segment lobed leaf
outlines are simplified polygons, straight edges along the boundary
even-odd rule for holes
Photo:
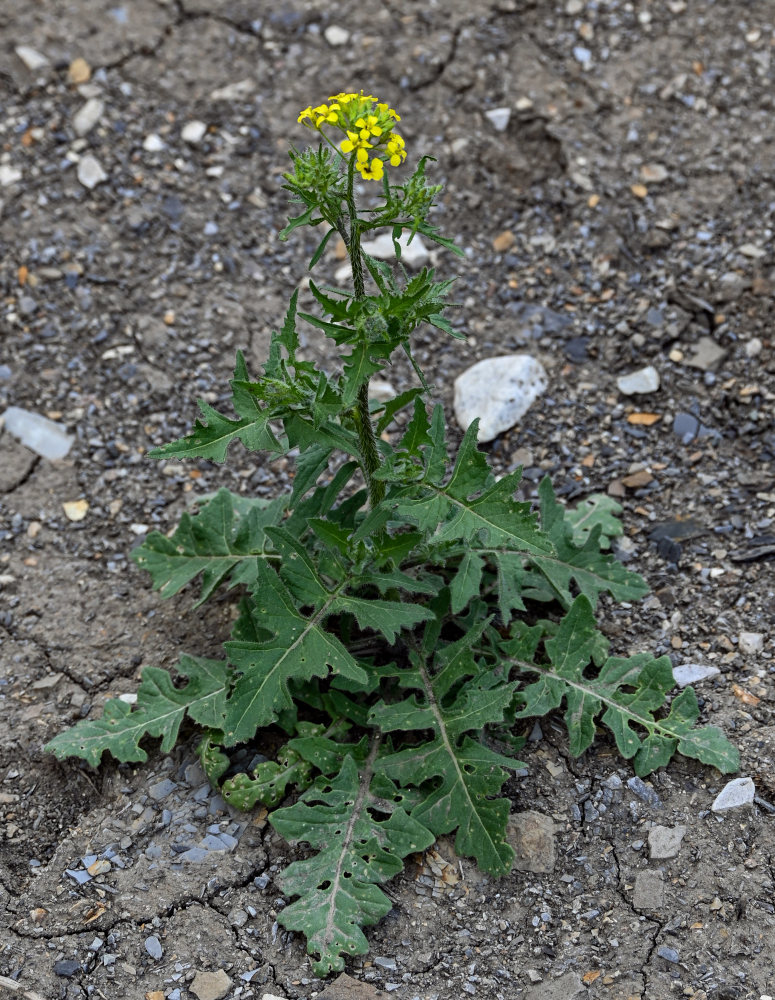
[[[135,706],[131,706],[120,699],[108,700],[101,719],[83,720],[50,741],[45,748],[59,759],[78,757],[97,767],[105,750],[120,762],[146,761],[148,755],[139,742],[146,736],[161,738],[161,751],[169,753],[177,741],[180,726],[185,716],[205,727],[219,728],[223,720],[228,679],[227,663],[220,661],[182,655],[176,672],[189,679],[183,687],[175,687],[168,671],[152,667],[144,668]]]
[[[134,550],[132,557],[139,567],[150,572],[154,588],[165,598],[171,597],[198,576],[202,574],[202,587],[197,606],[208,599],[216,588],[228,577],[232,587],[240,584],[251,585],[256,581],[256,563],[272,554],[272,548],[264,528],[280,523],[288,502],[285,496],[268,503],[261,500],[248,501],[223,488],[195,514],[184,513],[174,533],[168,537],[156,531],[149,534],[143,544]]]
[[[308,953],[316,956],[312,963],[314,973],[321,977],[344,968],[344,957],[366,953],[369,945],[360,927],[372,925],[390,911],[392,903],[378,887],[402,870],[402,860],[407,854],[427,848],[434,842],[434,835],[400,806],[405,797],[384,775],[372,773],[370,758],[359,768],[354,759],[347,754],[336,777],[319,777],[296,805],[275,811],[269,820],[277,831],[291,843],[308,843],[317,851],[312,857],[292,863],[280,876],[282,891],[300,898],[279,912],[278,921],[289,930],[300,931],[306,936]]]

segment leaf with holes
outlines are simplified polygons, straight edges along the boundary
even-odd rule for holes
[[[344,957],[366,953],[369,946],[361,928],[376,923],[393,905],[378,886],[400,873],[404,856],[431,846],[435,836],[401,807],[407,799],[387,778],[372,771],[372,755],[359,767],[349,754],[335,778],[319,777],[294,806],[274,811],[269,822],[291,843],[308,843],[317,851],[312,857],[292,863],[280,876],[281,889],[289,895],[301,897],[278,913],[278,921],[287,929],[301,932],[306,936],[308,953],[316,956],[312,963],[315,974],[321,977],[344,968]]]

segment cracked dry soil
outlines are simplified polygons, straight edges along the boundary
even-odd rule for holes
[[[444,840],[392,885],[393,911],[370,934],[371,954],[347,967],[351,977],[403,1000],[459,997],[755,999],[775,992],[773,646],[775,518],[772,315],[775,198],[772,66],[775,18],[771,2],[486,0],[413,3],[229,0],[45,0],[34,5],[0,0],[0,411],[13,404],[60,420],[77,438],[66,459],[49,463],[0,432],[0,974],[46,998],[195,997],[197,972],[224,970],[232,997],[310,998],[325,985],[312,979],[301,939],[278,930],[275,915],[284,902],[272,879],[294,852],[274,835],[261,812],[231,816],[203,781],[189,744],[139,767],[59,765],[40,748],[80,716],[96,716],[107,697],[134,691],[142,665],[173,666],[180,651],[216,656],[234,611],[231,595],[194,614],[189,593],[162,604],[127,555],[144,531],[170,529],[197,497],[219,486],[268,496],[288,482],[286,462],[261,463],[234,452],[229,467],[151,463],[143,453],[191,426],[197,397],[219,401],[239,346],[257,367],[293,288],[304,281],[311,244],[276,240],[288,210],[281,180],[299,109],[338,90],[364,87],[399,109],[410,154],[433,153],[435,175],[447,185],[436,221],[467,249],[465,262],[432,254],[442,276],[459,272],[456,321],[469,337],[462,349],[428,334],[416,347],[449,412],[453,379],[476,359],[527,350],[547,366],[551,385],[520,425],[488,446],[497,471],[524,464],[526,499],[546,470],[568,500],[607,490],[622,499],[625,535],[618,554],[648,579],[653,594],[638,606],[603,609],[603,625],[615,652],[645,650],[720,669],[697,687],[704,719],[726,728],[758,790],[754,807],[717,816],[709,808],[725,779],[685,758],[639,784],[604,735],[581,759],[571,760],[560,725],[548,721],[524,751],[530,770],[507,785],[515,813],[540,812],[543,834],[522,867],[500,882],[483,877]],[[622,396],[615,377],[652,364],[662,386],[648,396]],[[77,160],[96,156],[106,177],[91,189],[78,182]],[[652,847],[655,829],[686,827],[671,857]],[[88,99],[100,102],[93,126],[78,136],[74,118]],[[91,80],[73,83],[67,70],[79,56],[91,67]],[[69,521],[61,505],[78,499],[89,504],[83,521]],[[208,126],[198,143],[185,142],[180,131],[192,119]],[[45,58],[32,71],[15,47],[28,46]],[[498,107],[512,112],[502,132],[485,113]],[[310,334],[307,352],[324,361],[326,345]],[[412,374],[399,366],[389,376],[400,392]]]

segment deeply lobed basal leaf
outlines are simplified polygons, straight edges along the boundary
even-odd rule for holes
[[[669,713],[661,718],[655,714],[666,703],[668,692],[675,686],[669,657],[652,658],[649,654],[638,654],[628,658],[606,657],[607,643],[597,629],[592,607],[588,598],[581,594],[573,603],[553,637],[544,641],[548,662],[540,666],[516,658],[518,647],[526,640],[522,633],[515,643],[502,642],[502,650],[515,666],[540,676],[519,692],[524,704],[516,716],[520,718],[542,716],[566,703],[565,718],[572,755],[578,756],[592,744],[598,719],[612,732],[620,752],[626,758],[632,758],[636,774],[643,776],[668,763],[676,751],[729,773],[739,769],[738,752],[715,727],[693,728],[700,712],[693,690],[689,688],[673,699]],[[587,676],[590,664],[601,663],[594,676]]]
[[[319,777],[296,805],[273,812],[270,823],[291,843],[308,843],[318,852],[310,858],[292,863],[281,875],[280,884],[286,894],[302,897],[279,912],[278,921],[288,929],[302,932],[307,938],[308,953],[317,956],[312,963],[315,974],[322,977],[344,968],[344,957],[366,953],[369,945],[360,928],[374,924],[391,909],[391,902],[379,888],[402,869],[401,861],[407,854],[430,847],[435,836],[401,807],[405,797],[387,778],[372,771],[373,755],[359,768],[352,756],[346,756],[336,777]]]
[[[101,720],[80,720],[73,728],[61,733],[46,745],[46,749],[60,759],[72,756],[81,758],[94,766],[98,765],[104,752],[108,751],[120,762],[146,761],[147,753],[139,744],[144,737],[162,737],[161,750],[168,753],[176,743],[180,726],[186,714],[194,721],[205,727],[219,727],[223,720],[227,682],[227,665],[222,661],[182,655],[178,667],[178,673],[189,680],[183,687],[175,687],[168,671],[152,667],[144,668],[135,706],[131,706],[120,699],[107,701]]]

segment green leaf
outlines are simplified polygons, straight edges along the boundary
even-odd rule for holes
[[[573,526],[567,519],[567,511],[556,501],[551,483],[547,476],[539,486],[542,527],[554,544],[555,555],[538,554],[531,557],[531,563],[544,577],[565,608],[570,608],[573,598],[571,583],[596,606],[600,592],[607,592],[617,600],[630,601],[643,597],[649,590],[641,575],[625,569],[613,556],[600,552],[600,538],[602,526],[599,521],[591,527],[583,545],[579,546],[573,540]],[[582,526],[578,534],[585,534]]]
[[[290,680],[308,680],[327,676],[329,668],[357,682],[364,683],[367,675],[336,637],[324,631],[321,622],[331,603],[325,605],[308,619],[298,611],[290,593],[275,573],[263,563],[259,563],[254,597],[248,605],[249,623],[261,634],[269,634],[269,638],[252,640],[236,639],[224,644],[230,660],[241,674],[226,704],[226,716],[223,727],[227,747],[252,738],[257,730],[273,722],[280,711],[293,707],[293,699],[289,686]]]
[[[250,585],[255,582],[257,562],[273,552],[264,528],[280,523],[288,501],[285,496],[268,503],[259,500],[250,502],[223,488],[194,515],[184,513],[173,535],[168,537],[156,531],[149,534],[144,543],[133,551],[132,557],[138,566],[151,574],[154,589],[160,591],[162,597],[169,598],[202,573],[202,589],[197,605],[203,603],[226,578],[230,576],[230,586],[241,584]]]
[[[635,773],[643,776],[668,763],[676,749],[727,772],[736,770],[738,763],[737,753],[715,727],[692,729],[700,713],[696,698],[690,687],[674,698],[667,717],[659,718],[655,714],[665,703],[674,682],[670,660],[665,656],[656,659],[647,654],[637,654],[628,658],[605,657],[606,641],[597,630],[592,605],[587,597],[580,594],[564,617],[554,637],[544,642],[549,664],[539,666],[522,659],[512,660],[516,667],[539,674],[538,679],[518,692],[525,705],[517,714],[517,718],[541,716],[566,703],[565,719],[571,753],[577,757],[592,744],[598,719],[611,731],[624,758],[634,758]],[[506,642],[500,647],[507,656],[516,654],[515,646]],[[591,665],[603,661],[595,677],[587,675]]]
[[[468,604],[471,599],[479,594],[481,581],[485,561],[474,550],[465,553],[460,562],[459,566],[450,586],[451,600],[451,609],[453,614],[459,614]]]
[[[382,404],[382,413],[377,421],[375,429],[377,436],[381,435],[393,421],[395,415],[424,393],[422,387],[414,387],[398,395]]]
[[[330,228],[321,240],[307,267],[311,270],[320,259],[330,238],[336,231],[334,228]]]
[[[98,720],[83,720],[48,743],[45,748],[59,759],[79,757],[96,767],[106,749],[119,762],[145,761],[148,753],[140,747],[140,741],[147,736],[162,738],[161,751],[169,753],[176,743],[180,726],[186,714],[201,725],[218,729],[223,721],[227,683],[227,666],[224,662],[182,655],[177,669],[180,675],[189,678],[183,687],[175,687],[168,671],[148,666],[143,671],[136,704],[132,706],[117,698],[106,702],[102,718]]]
[[[241,440],[248,450],[282,452],[282,448],[269,425],[270,413],[260,406],[258,399],[241,385],[248,378],[243,355],[238,352],[235,374],[232,384],[232,403],[240,419],[233,420],[224,416],[202,400],[198,404],[206,423],[196,420],[194,431],[186,437],[150,451],[149,457],[158,459],[171,457],[186,458],[199,457],[221,462],[225,460],[228,447],[234,440]]]
[[[496,798],[510,770],[523,766],[519,762],[496,753],[481,742],[484,727],[501,722],[514,694],[514,684],[506,681],[500,672],[482,670],[475,661],[471,650],[486,626],[487,621],[452,645],[437,647],[432,673],[421,656],[413,656],[413,670],[400,671],[401,686],[417,689],[423,697],[420,703],[414,696],[393,704],[380,703],[372,710],[371,721],[384,732],[430,731],[433,737],[422,745],[410,746],[380,759],[376,766],[402,785],[423,786],[424,798],[412,811],[412,815],[439,836],[457,829],[456,851],[476,858],[482,870],[501,875],[509,870],[514,854],[505,837],[509,800]],[[476,733],[476,740],[467,733]]]
[[[279,912],[278,921],[287,929],[301,932],[306,936],[314,973],[321,977],[344,968],[344,956],[364,954],[369,946],[361,928],[375,923],[391,909],[392,903],[378,887],[402,870],[401,858],[431,846],[435,836],[401,808],[402,794],[382,775],[373,775],[368,760],[360,772],[353,758],[347,755],[336,778],[320,777],[295,806],[275,811],[269,820],[277,831],[292,843],[308,843],[317,851],[312,857],[292,863],[280,876],[280,886],[286,894],[301,897]]]
[[[574,545],[583,547],[595,526],[600,525],[599,543],[601,548],[610,549],[611,540],[624,534],[618,515],[622,513],[622,507],[610,496],[596,493],[581,501],[575,507],[565,511],[565,520],[571,526],[572,532],[571,538]]]
[[[270,808],[279,804],[288,793],[289,787],[303,790],[311,785],[313,766],[287,744],[277,753],[277,761],[265,761],[258,764],[250,774],[244,772],[234,775],[223,783],[220,791],[226,802],[235,808],[247,811],[260,803]]]

